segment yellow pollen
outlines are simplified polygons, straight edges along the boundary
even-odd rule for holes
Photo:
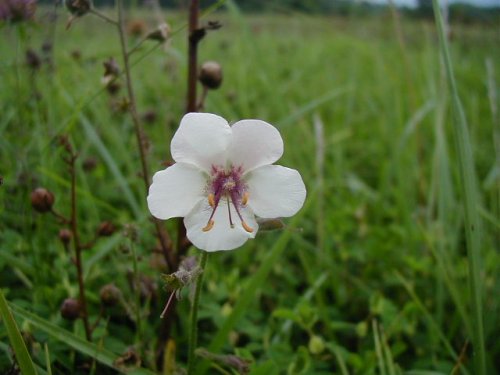
[[[214,207],[215,205],[215,199],[214,194],[210,193],[208,196],[208,202],[211,207]]]
[[[243,195],[242,200],[241,202],[244,207],[248,202],[249,197],[249,193],[247,192],[246,191]]]
[[[205,227],[203,228],[202,229],[203,232],[207,232],[211,230],[213,228],[214,224],[214,220],[209,220],[209,221]]]
[[[252,233],[253,231],[253,229],[249,226],[247,225],[245,221],[243,221],[241,222],[243,227],[247,232]]]

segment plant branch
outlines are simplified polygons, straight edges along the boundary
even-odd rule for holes
[[[146,153],[146,144],[144,132],[137,111],[136,101],[131,79],[129,55],[127,51],[127,45],[124,22],[123,5],[123,0],[118,0],[118,21],[117,25],[120,38],[121,49],[125,73],[125,77],[129,103],[129,110],[133,123],[139,150],[141,163],[143,180],[146,192],[148,191],[150,181]],[[175,264],[175,260],[172,251],[172,244],[168,235],[158,219],[153,218],[158,238],[160,242],[165,260],[171,269]]]
[[[82,312],[82,318],[84,325],[85,333],[87,341],[91,341],[92,331],[89,321],[86,297],[85,294],[85,286],[83,278],[82,254],[82,246],[80,242],[77,217],[77,206],[76,183],[76,176],[75,163],[78,156],[70,150],[71,154],[69,162],[71,179],[71,208],[70,223],[73,236],[73,244],[75,252],[75,257],[79,290],[79,301]]]

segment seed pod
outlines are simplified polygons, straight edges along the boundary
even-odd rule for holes
[[[61,316],[65,319],[72,321],[76,320],[80,317],[81,309],[80,304],[78,300],[74,298],[68,298],[63,301],[63,302],[60,309]]]
[[[51,192],[44,188],[36,188],[31,194],[31,203],[33,208],[37,211],[41,213],[45,213],[51,211],[55,198]]]
[[[100,224],[97,231],[98,236],[106,237],[110,236],[115,232],[116,228],[112,223],[108,221],[105,221],[101,223]]]
[[[122,294],[120,289],[118,288],[113,284],[106,284],[108,285],[103,286],[100,291],[100,299],[102,304],[107,307],[112,307],[117,305],[120,301]]]
[[[26,63],[31,70],[34,71],[38,70],[41,66],[42,62],[39,56],[34,50],[30,48],[26,52],[25,57],[26,55]]]
[[[220,64],[214,61],[208,61],[203,63],[200,70],[198,78],[201,83],[208,89],[217,89],[221,85],[223,77],[221,68]]]
[[[70,241],[72,237],[72,232],[68,229],[64,228],[59,231],[59,238],[62,242],[62,243],[66,245],[69,244]]]
[[[149,33],[146,37],[146,38],[150,40],[154,40],[160,42],[165,42],[168,38],[170,35],[170,26],[166,23],[162,23],[154,30]]]
[[[77,17],[80,17],[84,15],[89,12],[92,7],[92,4],[90,0],[65,0],[65,3],[66,7],[71,14]]]

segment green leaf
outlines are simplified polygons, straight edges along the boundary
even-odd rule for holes
[[[104,348],[83,339],[66,330],[59,327],[46,320],[35,315],[11,303],[10,302],[10,307],[15,315],[26,320],[38,329],[44,332],[50,336],[62,342],[83,354],[90,356],[98,362],[128,375],[154,375],[154,372],[141,368],[124,368],[116,366],[115,363],[120,357]]]
[[[16,357],[20,370],[23,375],[36,375],[37,372],[28,351],[21,334],[13,317],[2,291],[0,289],[0,315],[6,327],[8,336]]]

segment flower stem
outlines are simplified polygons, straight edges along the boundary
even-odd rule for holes
[[[150,181],[146,153],[146,140],[143,128],[138,115],[134,91],[132,85],[130,64],[125,31],[125,25],[123,5],[123,0],[117,0],[118,14],[118,21],[117,26],[120,38],[120,42],[125,74],[126,85],[127,89],[129,104],[129,111],[133,122],[139,150],[141,163],[143,180],[146,192],[148,191]],[[153,218],[157,234],[163,253],[166,262],[170,268],[175,268],[176,261],[172,252],[172,243],[168,234],[162,226],[158,219]]]
[[[208,252],[202,250],[200,265],[202,272],[198,277],[196,283],[194,296],[191,308],[190,317],[191,324],[190,329],[189,341],[188,364],[188,375],[193,375],[195,372],[196,361],[195,360],[195,351],[197,344],[197,337],[198,332],[197,328],[198,308],[202,284],[203,280],[203,276],[206,266],[208,258]]]

